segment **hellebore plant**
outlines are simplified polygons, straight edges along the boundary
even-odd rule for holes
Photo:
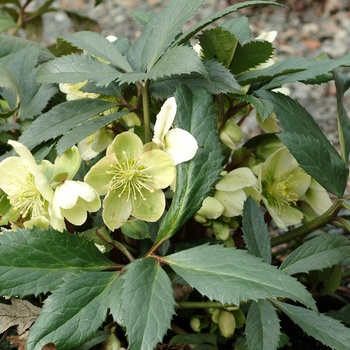
[[[350,67],[350,55],[332,59],[322,56],[316,58],[294,57],[282,59],[275,54],[276,32],[252,33],[246,16],[225,17],[243,8],[261,5],[283,7],[275,2],[261,1],[238,2],[192,25],[187,23],[205,0],[173,0],[157,15],[138,12],[133,16],[144,28],[134,43],[114,32],[108,38],[88,30],[65,35],[50,49],[10,35],[0,35],[0,293],[4,298],[0,300],[0,347],[25,346],[27,350],[41,350],[49,345],[59,349],[114,349],[149,350],[171,348],[273,350],[296,346],[294,333],[285,319],[290,319],[305,332],[330,348],[340,350],[349,349],[350,342],[348,293],[350,257],[349,222],[350,199],[347,189],[350,143],[350,123],[343,101],[350,79],[339,67]],[[339,147],[330,143],[310,114],[293,97],[285,85],[293,83],[319,84],[334,80],[336,85],[338,117]],[[21,24],[23,19],[39,18],[50,6],[49,1],[28,17],[26,5],[11,1],[0,4],[0,31]],[[260,133],[252,137],[244,126],[257,118]]]

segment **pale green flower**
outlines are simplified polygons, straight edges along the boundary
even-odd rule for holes
[[[37,164],[33,156],[25,146],[16,141],[9,140],[8,143],[13,146],[13,147],[19,156],[12,156],[7,158],[0,163],[0,187],[7,195],[12,208],[10,211],[10,220],[14,222],[18,220],[21,222],[29,221],[33,218],[48,218],[48,203],[37,187]]]
[[[295,159],[285,146],[267,157],[266,161],[260,165],[259,180],[260,191],[263,199],[263,203],[278,227],[286,231],[288,226],[301,223],[304,214],[296,207],[297,203],[310,186],[311,177],[302,170]]]
[[[219,136],[220,140],[231,149],[237,149],[236,143],[240,142],[243,138],[244,134],[239,126],[234,122],[234,118],[231,118],[226,121],[224,125],[220,131]]]
[[[66,94],[66,98],[68,101],[71,100],[75,100],[79,99],[90,98],[94,99],[99,97],[99,95],[98,94],[81,91],[81,87],[82,88],[86,85],[88,81],[86,80],[84,81],[79,83],[71,84],[65,83],[61,83],[59,84],[59,88],[62,92]]]
[[[168,153],[173,160],[175,165],[192,159],[195,155],[198,149],[198,144],[195,138],[188,132],[180,128],[171,128],[174,121],[177,109],[175,98],[172,97],[166,100],[156,118],[156,122],[154,128],[154,135],[152,141],[161,149]]]
[[[143,146],[141,139],[135,134],[131,132],[124,132],[116,137],[111,145],[107,148],[106,156],[96,163],[90,170],[85,177],[84,181],[93,187],[99,195],[106,195],[103,201],[103,209],[102,216],[105,223],[109,229],[113,230],[120,227],[132,216],[138,219],[153,222],[158,220],[164,212],[165,206],[165,197],[162,190],[171,184],[175,175],[175,166],[170,156],[166,153],[159,149],[153,149],[147,145]]]

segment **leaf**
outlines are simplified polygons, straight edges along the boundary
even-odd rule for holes
[[[184,279],[190,285],[198,290],[201,294],[206,296],[211,300],[216,300],[224,304],[232,304],[239,305],[239,303],[249,300],[284,297],[299,301],[312,309],[316,309],[315,302],[311,296],[306,290],[302,284],[276,268],[263,262],[258,258],[249,254],[247,251],[215,245],[211,246],[207,245],[204,245],[185,250],[162,258],[169,264],[174,271]]]
[[[199,148],[194,158],[189,161],[177,165],[176,190],[171,206],[161,222],[156,242],[157,243],[164,241],[174,235],[181,226],[198,211],[203,201],[210,191],[217,180],[222,169],[222,165],[223,157],[221,153],[221,144],[217,135],[215,111],[212,96],[204,90],[200,89],[192,91],[182,84],[176,91],[175,96],[177,104],[177,114],[175,119],[174,126],[188,131],[196,138]]]
[[[282,302],[273,301],[274,304],[290,318],[296,324],[303,329],[304,332],[325,344],[325,345],[337,350],[343,350],[348,348],[350,343],[350,329],[345,327],[342,323],[329,317],[301,307],[295,306]]]
[[[27,350],[41,350],[44,345],[50,343],[54,343],[58,349],[72,349],[90,339],[97,331],[106,318],[109,301],[108,297],[109,289],[115,278],[115,272],[103,272],[81,271],[72,274],[64,278],[64,283],[45,300],[43,308],[39,316],[30,330],[27,342]]]
[[[285,6],[269,1],[244,1],[228,7],[224,9],[213,14],[213,15],[209,16],[198,22],[192,27],[186,31],[175,41],[174,45],[181,44],[185,43],[198,33],[204,28],[210,24],[223,17],[229,14],[237,11],[246,7],[252,6],[263,5],[271,5],[284,7]]]
[[[280,267],[280,269],[289,274],[293,274],[307,272],[314,270],[320,270],[338,264],[347,259],[350,255],[350,241],[345,237],[333,234],[322,234],[303,244],[292,252],[283,262]]]
[[[119,325],[124,327],[125,325],[125,321],[124,323],[122,308],[123,304],[122,295],[123,289],[124,279],[119,276],[119,277],[115,278],[115,279],[110,289],[109,300],[109,304],[110,312],[113,317],[114,321],[118,323]]]
[[[126,222],[121,228],[121,230],[124,235],[131,238],[139,240],[150,238],[149,229],[148,225],[144,221],[136,219]]]
[[[0,88],[3,88],[8,89],[12,96],[11,97],[13,98],[9,101],[8,101],[13,113],[19,106],[20,99],[19,94],[19,89],[18,83],[16,78],[8,68],[4,65],[0,63],[0,76],[1,74]],[[7,117],[7,111],[4,116]],[[6,94],[2,93],[5,98]],[[11,101],[12,100],[13,102],[12,104]]]
[[[0,33],[4,32],[10,28],[15,27],[16,25],[16,24],[13,20],[8,14],[4,13],[0,13]]]
[[[189,74],[193,72],[197,72],[206,77],[207,75],[206,69],[201,60],[191,47],[180,46],[169,49],[149,71],[145,73],[141,72],[135,72],[122,74],[118,80],[120,84],[127,83],[133,83],[148,80],[154,80],[175,75]]]
[[[115,104],[107,101],[94,99],[83,99],[64,102],[54,107],[49,111],[43,114],[34,121],[23,133],[19,139],[19,141],[31,149],[45,141],[52,139],[65,134],[70,130],[85,122],[89,119],[111,108],[115,107]]]
[[[170,326],[171,319],[175,311],[174,309],[175,303],[170,280],[168,276],[155,259],[149,258],[145,258],[134,261],[127,266],[127,272],[123,275],[124,283],[122,295],[123,304],[122,305],[123,318],[129,339],[129,348],[132,350],[153,350],[159,341],[160,342]]]
[[[88,120],[86,122],[79,124],[75,127],[68,131],[64,135],[57,143],[57,147],[56,147],[58,155],[62,154],[63,152],[98,130],[111,123],[119,119],[124,115],[128,113],[127,111],[120,111],[122,112],[113,113],[102,116]]]
[[[228,31],[220,27],[216,27],[209,30],[204,31],[200,37],[199,42],[203,50],[204,57],[209,60],[215,60],[221,63],[226,67],[230,67],[230,65],[233,59],[238,42],[238,39]]]
[[[74,54],[70,55],[64,56],[55,59],[43,64],[40,68],[38,74],[37,81],[41,83],[78,83],[87,80],[93,82],[98,86],[106,86],[120,77],[121,73],[108,64],[100,62],[98,59],[88,55],[79,55]]]
[[[256,110],[256,111],[259,115],[263,123],[273,112],[274,108],[273,104],[268,101],[260,99],[252,95],[235,95],[238,100],[246,102],[251,104]]]
[[[19,229],[15,232],[4,232],[0,237],[0,253],[2,258],[0,264],[0,291],[1,295],[21,296],[43,293],[53,290],[62,283],[64,278],[75,272],[81,272],[82,270],[97,271],[102,270],[113,264],[97,249],[93,243],[88,241],[84,238],[69,234],[66,232],[62,233],[52,229],[46,230],[35,228],[31,230],[27,229]]]
[[[287,147],[303,169],[326,189],[341,198],[346,186],[348,175],[348,170],[343,160],[321,130],[318,125],[309,113],[297,102],[289,97],[282,94],[259,90],[255,93],[261,98],[268,101],[274,105],[274,109],[278,119],[285,133],[280,133],[278,136]]]
[[[239,17],[230,19],[225,21],[222,25],[223,28],[227,30],[231,33],[238,39],[241,44],[243,44],[253,39],[251,29],[250,31],[250,26],[249,19],[245,16],[241,16]]]
[[[244,240],[249,252],[257,257],[261,257],[265,263],[271,264],[271,249],[270,236],[268,231],[260,208],[256,202],[251,198],[253,197],[248,197],[244,204],[243,210],[243,214],[242,227],[244,234]]]
[[[152,96],[158,99],[165,99],[174,95],[176,88],[181,84],[185,85],[194,92],[197,89],[204,89],[211,94],[230,93],[238,93],[242,92],[242,88],[236,81],[231,72],[221,64],[219,62],[203,60],[204,65],[208,76],[208,78],[198,73],[193,73],[186,75],[182,75],[180,76],[176,75],[168,78],[158,79],[156,81],[151,83],[150,89]]]
[[[280,326],[278,316],[276,311],[269,301],[265,300],[259,300],[256,302],[252,302],[247,315],[245,332],[246,338],[246,344],[248,345],[248,349],[255,350],[275,350],[278,346],[280,334]]]
[[[83,50],[87,51],[90,54],[103,59],[121,69],[125,71],[125,72],[132,71],[131,67],[125,56],[122,55],[114,44],[98,33],[86,31],[82,31],[67,35],[65,35],[62,39]]]
[[[244,45],[238,44],[232,61],[230,66],[231,72],[235,75],[256,67],[261,64],[267,61],[272,57],[274,49],[271,43],[267,41],[258,40],[245,43]]]
[[[9,328],[13,326],[17,326],[17,331],[18,335],[23,334],[32,324],[38,316],[42,308],[35,306],[28,301],[15,298],[11,298],[12,305],[1,304],[0,313],[0,334],[6,332]]]
[[[349,77],[344,74],[341,74],[336,68],[333,72],[336,87],[337,97],[338,122],[339,136],[340,144],[342,152],[343,158],[346,162],[348,160],[350,152],[350,120],[344,105],[344,96],[345,92],[349,89],[350,85],[350,81]]]
[[[128,58],[134,69],[138,71],[149,71],[168,48],[180,32],[182,28],[189,19],[199,8],[203,4],[205,0],[172,0],[164,10],[158,14],[153,16],[146,25],[140,36],[132,46],[128,54]]]

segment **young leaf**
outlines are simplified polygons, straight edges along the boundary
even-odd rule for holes
[[[302,284],[276,268],[263,262],[258,258],[251,255],[245,251],[232,248],[227,248],[217,245],[204,245],[189,249],[167,256],[163,258],[172,268],[176,273],[186,280],[187,283],[198,290],[201,294],[206,296],[210,299],[219,301],[224,304],[233,304],[238,305],[242,301],[283,297],[298,301],[313,309],[316,309],[315,302],[312,297],[306,290]]]
[[[248,197],[244,204],[243,212],[243,216],[242,227],[244,234],[244,239],[249,252],[254,255],[263,259],[263,261],[269,264],[271,263],[271,246],[269,233],[266,226],[261,210],[257,203],[250,197]]]
[[[234,56],[236,48],[238,43],[238,39],[228,31],[221,27],[218,27],[205,31],[203,33],[200,37],[199,41],[204,53],[204,57],[209,60],[215,60],[221,63],[226,67],[229,68]]]
[[[120,77],[121,73],[108,64],[100,62],[99,60],[89,55],[79,55],[73,54],[71,55],[63,56],[43,64],[38,71],[37,81],[41,83],[78,83],[86,80],[94,82],[98,86],[106,86]]]
[[[188,131],[196,138],[199,148],[194,158],[187,162],[182,163],[177,166],[176,191],[170,207],[161,223],[156,241],[156,243],[163,241],[173,236],[184,223],[198,211],[203,201],[217,180],[222,169],[222,164],[223,157],[221,153],[221,145],[218,138],[215,120],[215,111],[212,96],[205,91],[200,89],[193,91],[182,85],[177,90],[175,94],[177,105],[177,114],[174,123],[175,127],[181,128]]]
[[[149,258],[136,260],[128,265],[127,272],[123,275],[124,283],[122,294],[122,310],[128,337],[129,337],[129,348],[132,350],[153,350],[163,337],[170,326],[170,322],[174,312],[175,300],[174,302],[173,291],[170,280],[168,276],[155,259]]]
[[[343,160],[321,130],[318,125],[309,113],[296,101],[287,96],[282,94],[259,90],[255,93],[261,98],[268,101],[274,105],[274,109],[278,119],[285,132],[278,135],[281,140],[288,148],[303,169],[307,172],[326,189],[336,195],[342,197],[346,186],[348,175],[348,170]]]
[[[25,300],[15,298],[11,298],[12,305],[1,304],[0,313],[0,333],[4,333],[8,329],[13,326],[17,326],[17,331],[18,335],[23,334],[32,324],[38,316],[41,310],[42,309],[38,307]]]
[[[131,48],[128,55],[129,60],[136,71],[149,71],[158,60],[164,53],[175,39],[175,38],[180,32],[182,28],[188,20],[199,8],[203,4],[205,0],[172,0],[168,6],[160,13],[152,17],[146,25],[145,28],[140,36]]]
[[[333,72],[336,87],[337,95],[338,122],[340,144],[344,161],[348,161],[350,150],[350,119],[345,108],[344,103],[344,96],[345,92],[349,89],[350,85],[350,81],[349,77],[344,74],[341,74],[336,68]]]
[[[259,300],[256,302],[252,302],[247,315],[245,332],[248,349],[255,350],[275,350],[278,346],[280,334],[280,326],[277,312],[270,302],[266,300]]]
[[[27,350],[41,350],[43,346],[49,343],[54,343],[57,349],[72,349],[90,339],[96,332],[106,318],[109,301],[108,297],[109,289],[116,276],[114,272],[100,272],[82,271],[72,274],[64,279],[64,283],[45,300],[43,308],[39,316],[30,330],[27,342]]]
[[[170,49],[162,56],[148,72],[143,73],[135,72],[122,74],[118,80],[119,83],[133,83],[145,80],[154,80],[175,75],[189,74],[193,72],[199,73],[205,77],[207,77],[207,73],[202,61],[191,47],[179,46]]]
[[[348,349],[350,342],[350,329],[345,327],[342,323],[329,317],[301,307],[295,306],[282,302],[273,301],[274,304],[290,318],[296,324],[302,328],[304,332],[325,344],[333,349],[340,350]]]
[[[9,295],[22,297],[26,295],[44,293],[54,290],[58,285],[62,284],[64,278],[75,272],[80,272],[85,269],[91,271],[97,271],[102,270],[113,264],[103,255],[98,250],[93,243],[88,241],[84,238],[65,233],[58,232],[52,229],[45,230],[35,228],[31,230],[27,229],[17,229],[16,233],[10,232],[4,232],[0,237],[0,254],[2,258],[0,264],[0,291],[1,295]]]
[[[19,141],[31,149],[43,142],[60,136],[65,134],[70,130],[74,128],[78,125],[85,122],[89,119],[111,108],[115,107],[115,104],[107,101],[92,99],[81,99],[64,102],[54,107],[49,111],[43,114],[34,121],[23,133],[19,139]]]
[[[150,88],[152,96],[158,99],[165,99],[174,95],[176,88],[181,84],[186,85],[190,90],[194,91],[198,89],[204,89],[211,94],[215,95],[222,93],[238,93],[242,92],[242,88],[236,81],[231,72],[221,64],[219,62],[203,60],[203,63],[205,67],[208,78],[198,73],[192,73],[187,75],[175,76],[162,79],[158,79],[154,82],[152,82]]]
[[[120,53],[115,44],[114,44],[101,35],[95,32],[84,31],[80,31],[69,35],[65,35],[62,39],[87,52],[99,58],[101,58],[121,69],[127,72],[132,71],[131,67],[125,56]]]
[[[350,241],[345,237],[339,235],[329,234],[322,234],[305,243],[291,253],[283,262],[280,267],[280,269],[289,274],[293,274],[315,270],[320,270],[338,264],[347,259],[350,255]]]

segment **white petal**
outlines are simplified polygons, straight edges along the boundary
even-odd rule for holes
[[[222,191],[236,191],[243,188],[252,186],[257,184],[257,179],[253,173],[249,168],[245,167],[241,167],[234,170],[230,172],[226,175],[216,184],[215,189]]]
[[[177,107],[176,102],[174,97],[170,97],[172,98],[167,99],[163,105],[160,111],[156,117],[156,122],[154,128],[154,135],[153,140],[158,146],[162,147],[163,145],[164,137],[171,127],[175,118]]]
[[[198,144],[195,138],[188,132],[179,128],[175,128],[171,130],[166,134],[165,143],[165,151],[171,156],[173,160],[175,165],[184,162],[188,161],[194,157],[198,149]]]
[[[16,152],[20,157],[23,163],[28,169],[32,174],[34,174],[37,164],[33,156],[27,147],[17,141],[9,140],[8,143],[14,148]]]

